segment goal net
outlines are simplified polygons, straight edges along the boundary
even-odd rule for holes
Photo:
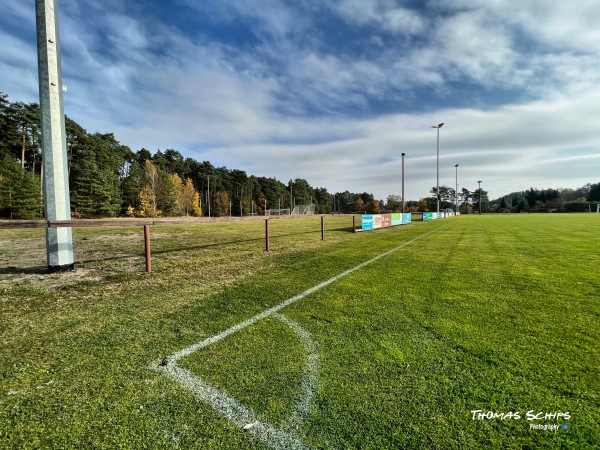
[[[315,214],[315,206],[316,205],[313,204],[309,205],[296,205],[292,211],[292,215],[310,215]]]
[[[276,215],[289,215],[290,213],[290,209],[288,208],[284,209],[270,209],[266,210],[266,214],[267,216]]]

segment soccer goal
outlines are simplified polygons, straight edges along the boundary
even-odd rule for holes
[[[290,213],[290,209],[288,208],[284,209],[270,209],[266,210],[266,214],[267,216],[276,215],[289,215]]]
[[[313,204],[309,205],[296,205],[292,211],[292,215],[314,215],[315,213],[315,206],[316,205]]]

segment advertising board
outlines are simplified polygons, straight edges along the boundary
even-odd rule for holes
[[[406,224],[410,224],[412,221],[412,213],[392,213],[390,214],[378,214],[362,215],[361,231],[365,231],[370,230],[391,227]],[[425,219],[425,214],[436,214],[434,213],[424,213],[424,220],[432,220],[432,217]]]
[[[382,228],[382,216],[380,215],[373,215],[373,229],[378,229]]]
[[[390,214],[383,214],[382,216],[381,214],[382,221],[382,225],[381,223],[382,228],[392,227],[392,215]]]

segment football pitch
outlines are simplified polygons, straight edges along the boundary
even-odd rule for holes
[[[2,230],[0,234],[0,356],[0,448],[93,448],[304,449],[593,448],[600,440],[600,327],[600,215],[524,215],[464,216],[357,234],[352,234],[350,217],[326,218],[325,240],[321,240],[318,218],[274,220],[271,226],[271,252],[264,253],[263,221],[162,226],[152,228],[153,274],[143,273],[143,240],[138,227],[74,229],[76,273],[44,276],[35,268],[44,264],[43,230]]]

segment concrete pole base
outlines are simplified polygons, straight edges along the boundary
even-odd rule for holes
[[[68,265],[56,266],[48,266],[48,269],[49,273],[63,273],[67,272],[74,271],[74,264],[66,264]]]

